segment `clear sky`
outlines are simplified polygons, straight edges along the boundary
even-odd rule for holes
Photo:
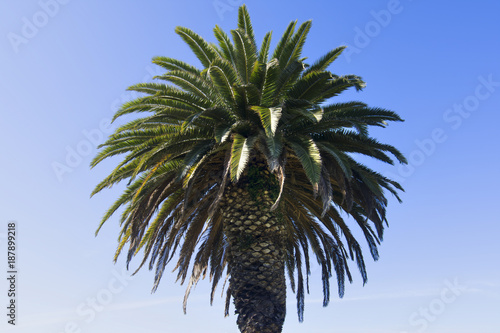
[[[151,64],[151,58],[160,54],[200,65],[173,30],[179,25],[188,27],[213,42],[212,28],[217,24],[227,31],[236,27],[238,0],[192,1],[141,1],[25,0],[0,2],[0,10],[0,242],[0,331],[20,333],[189,332],[236,333],[235,315],[223,318],[224,299],[218,298],[209,306],[209,283],[203,280],[191,294],[187,315],[182,314],[182,299],[185,287],[175,283],[175,274],[165,274],[157,293],[150,294],[154,273],[144,270],[130,280],[122,257],[115,266],[112,262],[118,231],[117,216],[108,222],[96,239],[93,234],[103,213],[123,189],[117,187],[89,199],[89,195],[95,185],[108,174],[116,161],[109,161],[90,171],[88,166],[99,145],[115,126],[107,123],[120,103],[134,97],[124,90],[130,85],[150,80],[159,70]],[[406,121],[373,133],[382,141],[393,143],[405,153],[411,163],[404,168],[375,165],[380,171],[401,181],[406,190],[402,205],[391,199],[388,212],[390,226],[380,249],[381,259],[375,263],[366,255],[369,282],[364,287],[358,274],[342,300],[335,298],[327,308],[322,308],[320,274],[314,269],[311,278],[311,294],[306,297],[305,322],[299,324],[295,311],[295,294],[288,293],[288,313],[283,332],[401,333],[405,332],[454,333],[498,333],[500,329],[500,257],[498,201],[499,171],[500,39],[500,3],[496,1],[290,1],[284,2],[247,0],[258,41],[271,29],[276,43],[289,21],[312,19],[313,25],[303,53],[312,61],[338,45],[348,45],[347,51],[330,68],[334,73],[362,75],[368,85],[362,93],[348,92],[338,100],[359,100],[398,112]],[[6,234],[8,221],[17,221],[18,273],[17,326],[7,325]]]

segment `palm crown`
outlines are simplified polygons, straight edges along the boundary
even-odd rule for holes
[[[224,272],[231,275],[231,259],[228,253],[229,240],[225,232],[223,209],[228,203],[221,199],[230,184],[247,182],[249,191],[257,201],[260,191],[268,192],[273,202],[270,212],[279,218],[284,227],[284,260],[291,287],[297,295],[299,320],[303,313],[305,281],[310,272],[309,254],[313,254],[322,269],[324,305],[328,304],[330,292],[329,277],[336,274],[339,296],[343,295],[345,278],[352,282],[347,260],[356,261],[364,283],[367,278],[361,248],[341,214],[345,211],[362,230],[373,258],[378,259],[377,246],[383,235],[387,200],[384,194],[386,190],[397,196],[400,185],[356,161],[352,153],[363,154],[392,165],[393,159],[406,164],[405,158],[393,146],[380,143],[368,135],[369,126],[385,127],[388,121],[402,121],[398,115],[388,110],[369,107],[362,102],[331,103],[327,101],[349,88],[362,89],[365,85],[360,77],[353,75],[337,76],[326,69],[340,55],[344,47],[333,49],[311,65],[306,64],[301,52],[311,25],[310,20],[297,27],[296,21],[290,24],[270,55],[271,32],[267,33],[258,49],[247,11],[244,6],[239,9],[238,28],[231,31],[231,38],[217,26],[213,29],[219,45],[209,43],[187,28],[179,27],[175,30],[196,55],[203,67],[199,69],[176,59],[156,56],[152,61],[166,70],[165,74],[157,77],[162,83],[141,83],[128,88],[145,95],[124,104],[114,118],[130,113],[145,112],[149,114],[119,127],[103,145],[92,166],[114,155],[126,154],[123,160],[94,190],[94,194],[123,180],[128,180],[127,188],[104,216],[101,225],[121,207],[125,206],[120,220],[122,229],[115,258],[128,243],[127,263],[142,250],[144,255],[140,268],[149,260],[149,269],[156,267],[154,290],[158,285],[167,263],[178,253],[176,269],[182,284],[187,277],[192,266],[186,298],[191,287],[208,273],[212,281],[212,294]]]

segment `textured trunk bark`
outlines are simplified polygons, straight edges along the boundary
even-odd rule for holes
[[[221,203],[223,208],[224,224],[224,232],[227,238],[229,245],[230,290],[238,317],[237,322],[240,331],[244,333],[272,333],[281,332],[286,312],[286,284],[284,272],[284,227],[277,216],[276,212],[270,212],[273,201],[268,190],[263,189],[256,194],[256,188],[249,189],[253,184],[243,181],[237,184],[228,185]]]

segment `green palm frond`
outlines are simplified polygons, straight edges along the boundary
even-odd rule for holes
[[[325,71],[328,67],[334,60],[338,58],[342,52],[346,47],[345,46],[341,46],[334,49],[322,57],[307,69],[304,71],[303,76],[305,76],[308,74],[312,72],[321,72]]]
[[[268,32],[265,36],[262,43],[258,59],[259,63],[264,64],[268,63],[268,58],[271,40],[272,36],[272,32]]]
[[[311,21],[307,21],[302,24],[297,30],[289,42],[287,42],[282,51],[277,59],[278,59],[281,68],[284,69],[294,61],[298,61],[301,55],[302,49],[305,43],[308,32],[309,33],[312,23]]]
[[[259,116],[263,127],[268,137],[272,137],[275,133],[279,123],[281,116],[281,108],[278,107],[274,108],[267,108],[256,106],[250,108],[255,111]]]
[[[237,71],[243,84],[249,83],[250,78],[256,64],[257,59],[257,55],[255,47],[249,37],[249,36],[244,33],[244,31],[238,29],[236,30],[232,30],[231,32],[235,46],[236,54],[236,65]]]
[[[294,33],[295,27],[297,23],[297,21],[291,21],[278,43],[273,53],[272,58],[278,60],[282,59],[282,56]],[[284,65],[283,67],[280,68],[284,68]]]
[[[216,51],[201,37],[189,29],[184,27],[177,27],[175,30],[178,35],[185,41],[200,61],[204,67],[208,67],[213,60],[217,57]]]
[[[153,63],[160,66],[169,71],[178,70],[184,71],[190,73],[197,75],[200,75],[200,71],[195,67],[188,64],[179,60],[172,58],[165,57],[161,56],[157,56],[152,59],[152,63]]]
[[[213,83],[217,88],[217,90],[220,95],[225,101],[230,102],[229,106],[236,105],[237,103],[234,89],[233,88],[234,85],[239,83],[239,80],[237,74],[234,69],[228,61],[223,59],[216,59],[211,65],[208,69],[208,73],[212,79]]]
[[[233,139],[233,143],[231,153],[231,167],[230,172],[232,181],[237,181],[240,177],[244,170],[248,162],[252,148],[256,138],[255,137],[247,138],[239,134],[235,134]]]
[[[225,60],[229,61],[233,68],[236,67],[236,52],[234,46],[226,33],[218,26],[217,25],[214,29],[214,34],[219,43],[220,48]]]
[[[253,30],[252,25],[250,20],[250,16],[247,9],[245,5],[244,5],[239,8],[238,15],[238,28],[242,30],[248,37],[254,48],[256,49],[256,44]]]
[[[320,152],[317,146],[313,140],[305,137],[295,137],[291,138],[286,139],[294,151],[296,157],[299,159],[309,180],[313,186],[317,186],[320,178],[321,168],[321,159]]]

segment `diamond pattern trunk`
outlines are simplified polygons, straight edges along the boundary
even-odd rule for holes
[[[272,333],[281,332],[286,312],[286,284],[284,272],[284,244],[283,240],[284,228],[275,211],[270,211],[273,201],[268,190],[263,189],[256,194],[254,188],[252,193],[248,190],[253,184],[244,181],[228,185],[221,203],[223,208],[224,224],[224,231],[229,244],[230,290],[238,316],[237,323],[241,333]],[[269,174],[267,170],[263,172]]]

